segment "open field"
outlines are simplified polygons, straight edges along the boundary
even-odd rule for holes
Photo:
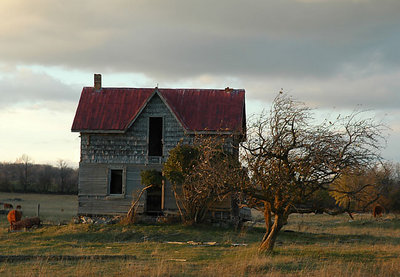
[[[142,225],[129,226],[117,224],[113,225],[98,225],[70,224],[58,226],[47,225],[38,229],[26,232],[8,233],[5,215],[0,216],[0,276],[7,276],[157,276],[400,276],[400,219],[393,215],[386,215],[376,222],[370,215],[355,215],[355,221],[350,222],[348,216],[308,215],[293,214],[289,219],[289,224],[285,226],[278,239],[274,253],[269,255],[257,255],[257,246],[263,235],[263,227],[245,228],[239,231],[228,229],[206,226],[193,227],[177,225]],[[215,245],[208,245],[203,242],[215,242]]]
[[[65,195],[43,194],[35,194],[13,193],[0,192],[0,202],[13,204],[14,208],[18,205],[22,205],[23,216],[32,217],[37,215],[37,205],[40,204],[40,217],[44,222],[61,223],[69,222],[73,216],[76,216],[78,207],[77,196],[75,195]],[[2,205],[0,209],[3,209]]]

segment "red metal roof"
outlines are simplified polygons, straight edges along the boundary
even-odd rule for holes
[[[143,108],[153,94],[158,93],[163,99],[179,121],[186,130],[195,132],[210,131],[243,132],[245,117],[245,90],[184,89],[132,88],[103,88],[99,91],[95,91],[93,87],[85,87],[83,89],[72,127],[72,131],[83,132],[110,131],[125,131]]]

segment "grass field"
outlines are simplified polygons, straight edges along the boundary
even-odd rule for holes
[[[11,203],[15,208],[18,204],[22,206],[23,215],[29,217],[37,216],[37,207],[39,203],[40,205],[39,215],[44,222],[59,223],[65,223],[70,221],[73,216],[76,216],[78,207],[77,196],[75,195],[65,195],[43,194],[34,194],[10,193],[0,192],[0,202],[5,203]],[[2,209],[1,205],[0,209]]]
[[[274,253],[267,255],[257,255],[257,247],[264,231],[262,227],[245,228],[239,231],[207,226],[192,227],[177,225],[98,225],[70,224],[58,226],[46,225],[38,229],[26,232],[7,233],[7,221],[3,214],[0,218],[0,257],[0,276],[234,276],[400,276],[400,219],[393,215],[386,215],[376,222],[370,215],[355,215],[355,221],[349,221],[348,216],[308,215],[290,215],[289,222],[279,236]],[[216,242],[216,245],[208,245],[204,242]],[[49,215],[49,220],[58,216]],[[65,208],[61,215],[66,215]]]

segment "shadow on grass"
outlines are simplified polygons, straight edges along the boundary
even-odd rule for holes
[[[280,273],[287,274],[299,272],[303,270],[306,268],[309,270],[314,270],[318,267],[317,263],[310,263],[310,261],[306,262],[300,261],[293,261],[289,262],[276,262],[272,264],[260,265],[251,265],[247,266],[246,271],[247,274],[263,273],[274,272],[279,271]]]
[[[338,243],[343,244],[367,244],[371,245],[376,244],[382,244],[380,243],[395,245],[400,245],[400,238],[394,237],[384,236],[380,236],[377,232],[376,236],[363,234],[357,235],[342,235],[338,234],[316,233],[301,232],[289,231],[284,231],[279,234],[278,240],[281,241],[307,245],[314,244]]]
[[[376,263],[377,259],[384,260],[397,259],[396,255],[393,255],[393,253],[381,253],[380,251],[368,250],[360,250],[356,247],[345,250],[340,248],[336,249],[328,248],[316,248],[279,248],[275,249],[272,255],[275,256],[279,256],[292,257],[297,260],[307,260],[308,265],[323,263],[323,262],[332,263],[333,261],[350,262],[372,263]]]
[[[190,241],[201,242],[216,242],[219,244],[242,243],[248,243],[257,242],[261,239],[263,231],[255,230],[244,232],[236,231],[232,228],[221,228],[204,225],[195,226],[173,225],[146,225],[142,224],[132,225],[90,225],[74,227],[69,230],[67,226],[62,231],[57,234],[50,231],[44,231],[39,239],[53,239],[59,241],[97,242],[109,243],[118,242],[131,242],[135,243],[148,242],[165,242],[169,241],[184,242]]]
[[[393,219],[389,220],[381,219],[374,220],[376,219],[373,219],[369,220],[358,220],[350,222],[345,222],[337,225],[340,226],[346,226],[359,229],[362,229],[370,227],[371,228],[380,228],[398,230],[400,229],[400,219]]]
[[[133,242],[137,243],[146,242],[163,242],[170,241],[185,242],[189,241],[204,242],[213,241],[220,244],[241,243],[259,243],[264,235],[265,229],[261,227],[254,228],[244,231],[236,231],[232,229],[227,229],[208,226],[161,225],[134,225],[126,226],[118,225],[96,225],[78,226],[69,231],[68,226],[59,234],[48,231],[44,231],[38,239],[42,240],[47,238],[62,241],[95,242],[111,243],[116,242]],[[279,233],[277,247],[281,243],[290,243],[298,245],[316,245],[336,243],[342,244],[383,244],[400,245],[400,238],[385,236],[363,234],[357,235],[346,235],[322,233],[315,233],[288,231],[282,231]],[[31,236],[27,233],[26,236]]]
[[[258,244],[264,235],[265,229],[261,227],[250,228],[246,230],[236,231],[232,228],[222,228],[204,225],[197,226],[169,225],[162,224],[152,225],[139,224],[135,225],[84,225],[73,225],[44,227],[31,232],[25,232],[17,234],[11,234],[15,239],[20,240],[44,241],[46,240],[68,242],[93,243],[104,243],[127,242],[137,243],[148,242],[165,242],[169,241],[182,242],[192,241],[199,242],[216,242],[221,245],[229,245],[232,243]],[[314,233],[290,231],[286,231],[282,230],[279,234],[277,242],[277,248],[280,244],[311,245],[323,245],[337,243],[342,245],[349,244],[369,245],[378,244],[383,244],[400,245],[400,238],[385,236],[364,234],[356,235],[345,235],[322,233]],[[4,234],[4,238],[9,237]]]

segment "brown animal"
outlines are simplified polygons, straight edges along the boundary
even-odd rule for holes
[[[16,222],[20,221],[22,216],[22,213],[20,211],[14,210],[12,210],[8,213],[7,218],[10,224],[11,225]]]
[[[4,209],[13,209],[13,205],[8,203],[4,203]]]
[[[22,209],[21,205],[17,205],[16,208],[17,209],[21,210]]]
[[[381,205],[377,204],[374,208],[373,210],[373,214],[374,218],[381,217],[383,215],[384,209]]]
[[[33,227],[34,226],[40,226],[40,218],[38,217],[34,217],[32,218],[26,218],[20,221],[12,223],[10,227],[10,230],[16,230],[29,229]]]

